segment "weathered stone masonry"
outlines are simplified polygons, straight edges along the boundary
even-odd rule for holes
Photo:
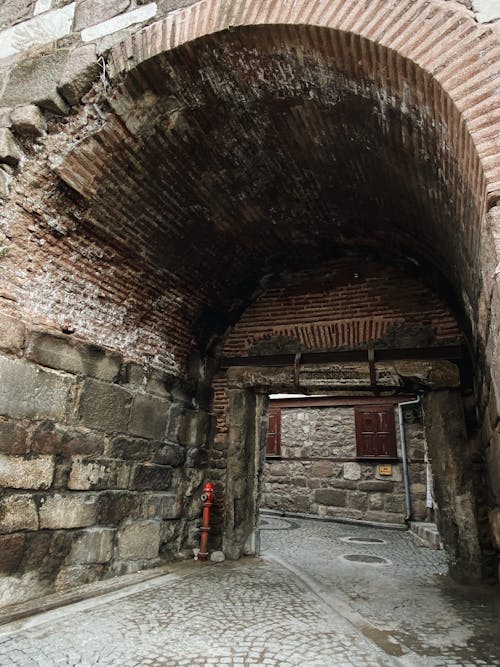
[[[406,512],[401,462],[391,461],[391,475],[380,475],[378,467],[383,461],[356,461],[356,443],[354,409],[345,398],[342,405],[329,407],[285,407],[281,407],[281,458],[267,460],[264,470],[262,506],[269,509],[359,520],[396,523],[404,523]],[[405,411],[405,429],[409,467],[412,520],[425,520],[428,516],[426,505],[426,482],[425,441],[420,410],[415,409]],[[397,432],[398,456],[402,456],[398,428]],[[366,403],[376,403],[376,398],[367,398]],[[272,406],[280,405],[280,401],[272,401]]]
[[[124,361],[120,354],[65,335],[27,328],[22,322],[2,315],[0,322],[0,368],[2,380],[0,394],[0,486],[3,490],[0,506],[0,536],[1,598],[2,604],[83,583],[156,565],[167,559],[180,557],[192,545],[199,504],[198,493],[202,478],[199,470],[201,441],[193,428],[193,411],[171,396],[179,391],[174,378],[160,370]]]
[[[2,499],[22,504],[10,517],[27,516],[28,526],[6,525],[6,597],[21,576],[26,597],[59,586],[157,563],[156,552],[178,553],[187,546],[194,505],[165,523],[162,503],[179,502],[199,484],[213,424],[208,414],[212,378],[223,339],[270,277],[325,264],[353,247],[414,267],[428,276],[431,292],[448,295],[473,354],[477,405],[470,407],[472,430],[446,433],[447,425],[433,420],[456,448],[445,452],[454,465],[450,543],[469,525],[479,529],[482,552],[452,552],[456,562],[493,560],[500,545],[500,292],[498,287],[500,166],[498,151],[498,19],[487,0],[468,1],[302,0],[101,1],[17,0],[1,4],[0,15],[0,311],[7,320],[0,392],[5,455],[2,474],[9,485]],[[306,342],[317,337],[326,348],[366,342],[361,325],[368,313],[352,313],[330,331],[319,324],[294,330],[285,322],[281,337]],[[88,524],[71,527],[41,527],[53,505],[80,495]],[[261,425],[265,423],[265,401],[250,383],[242,396],[235,377],[233,403],[243,402]],[[210,464],[223,481],[226,457],[218,437],[210,449]],[[102,519],[104,498],[121,495],[133,503]],[[257,441],[252,422],[242,449],[230,454],[254,456]],[[455,451],[473,457],[476,482],[471,481]],[[202,450],[178,462],[168,458],[177,447]],[[148,538],[138,543],[132,528],[136,523]],[[223,520],[227,527],[231,512],[246,511],[235,502]],[[456,515],[460,502],[467,504],[467,516]],[[358,338],[343,337],[350,325]],[[462,416],[453,394],[453,414]],[[229,497],[235,481],[227,479]],[[284,385],[294,380],[286,371]],[[91,551],[93,563],[82,562]]]

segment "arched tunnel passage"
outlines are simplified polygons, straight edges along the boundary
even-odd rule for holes
[[[494,359],[496,320],[489,310],[496,253],[484,215],[494,200],[495,166],[487,157],[488,121],[480,121],[481,90],[490,85],[489,74],[472,73],[470,87],[460,85],[461,65],[440,53],[433,68],[425,64],[426,35],[403,43],[412,22],[392,39],[370,35],[372,14],[367,14],[364,29],[349,29],[333,14],[309,24],[300,13],[286,21],[257,19],[227,24],[216,11],[210,26],[188,10],[180,33],[170,20],[151,27],[114,50],[109,60],[110,88],[98,87],[64,123],[54,120],[42,151],[29,156],[12,197],[6,225],[12,247],[2,263],[8,287],[1,299],[7,317],[19,320],[17,336],[7,342],[6,378],[24,392],[34,376],[50,384],[56,400],[20,408],[5,398],[8,429],[28,428],[27,441],[47,475],[22,493],[29,521],[11,524],[8,532],[23,532],[18,561],[31,549],[33,530],[85,529],[97,522],[107,549],[104,570],[111,575],[187,551],[198,509],[195,496],[206,470],[206,457],[218,451],[210,411],[211,386],[228,329],[236,329],[272,276],[292,274],[361,253],[363,266],[378,257],[414,271],[456,320],[456,338],[467,343],[472,355],[478,418],[486,425],[475,458],[484,487],[479,501],[477,488],[472,494],[474,510],[455,532],[455,543],[467,523],[479,537],[483,553],[473,555],[474,572],[495,557],[490,541],[498,517],[496,399],[489,391],[488,360]],[[416,346],[437,344],[432,316],[422,307],[393,320],[392,335],[401,335],[397,322],[419,320]],[[468,23],[433,6],[434,29],[471,38],[471,51],[480,48],[480,39]],[[89,513],[69,526],[48,514],[68,505],[78,492]],[[141,559],[134,534],[148,533],[151,549]],[[58,564],[65,576],[75,554],[69,539],[65,557]],[[386,332],[354,342],[353,350],[384,339]],[[336,350],[347,346],[332,334],[321,348]],[[86,563],[83,578],[99,576],[96,563]],[[14,492],[5,510],[16,516]],[[221,477],[224,481],[224,455],[218,453]],[[426,11],[419,2],[410,11]],[[462,445],[446,451],[460,454]],[[484,419],[487,404],[493,416]]]
[[[278,509],[316,515],[394,523],[426,518],[426,456],[431,462],[440,529],[449,555],[451,573],[458,579],[469,582],[480,580],[479,533],[472,527],[481,502],[482,478],[478,468],[473,390],[463,332],[447,303],[407,269],[350,251],[346,256],[309,270],[283,275],[269,281],[224,341],[220,370],[214,380],[217,428],[209,461],[210,474],[226,492],[223,549],[231,557],[258,551],[257,515],[261,495]],[[273,449],[274,462],[263,477],[264,457],[272,417],[280,421],[283,413],[284,449]],[[397,404],[415,401],[419,395],[423,409],[416,428],[407,428]],[[312,397],[284,403],[278,414],[270,412],[268,395],[286,392]],[[388,478],[379,472],[384,463],[389,464]],[[411,433],[406,444],[405,431]]]

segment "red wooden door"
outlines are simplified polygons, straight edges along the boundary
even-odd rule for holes
[[[269,422],[267,438],[266,452],[266,456],[280,456],[281,436],[281,412],[280,408],[274,408],[271,406],[269,410]]]
[[[357,456],[362,457],[393,458],[397,458],[397,447],[395,433],[394,407],[374,406],[355,407],[356,440],[357,444]]]

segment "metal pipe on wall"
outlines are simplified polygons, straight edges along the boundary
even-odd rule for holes
[[[409,521],[411,517],[411,501],[409,477],[408,462],[406,443],[406,439],[404,430],[403,415],[403,407],[420,404],[420,395],[415,400],[403,402],[397,404],[400,435],[401,451],[403,466],[403,477],[405,493],[406,514],[405,518],[405,522]]]

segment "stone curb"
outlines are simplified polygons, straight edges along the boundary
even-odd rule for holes
[[[311,520],[363,526],[386,529],[392,530],[407,531],[409,527],[405,524],[400,524],[377,522],[339,517],[324,517],[310,514],[306,514],[274,510],[261,510],[259,515],[264,516],[291,518],[295,518],[307,520]]]
[[[52,594],[24,602],[4,607],[0,612],[0,626],[32,616],[76,603],[93,597],[97,597],[168,574],[173,573],[174,568],[171,563],[169,566],[163,566],[149,570],[122,576],[111,580],[98,582],[78,587],[68,591]]]

